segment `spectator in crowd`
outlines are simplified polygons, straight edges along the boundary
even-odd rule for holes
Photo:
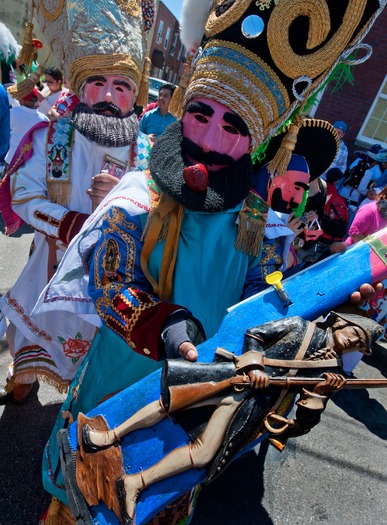
[[[326,172],[327,192],[326,201],[321,225],[323,232],[321,239],[325,244],[331,244],[334,242],[343,240],[347,232],[349,217],[348,205],[346,199],[339,194],[337,188],[337,184],[343,177],[343,173],[337,168],[331,168]]]
[[[371,153],[367,153],[371,160],[370,166],[365,172],[361,180],[357,189],[360,194],[364,199],[367,195],[368,190],[371,186],[376,187],[380,189],[384,187],[387,182],[385,179],[384,173],[387,167],[387,149],[382,149],[377,154]]]
[[[349,246],[357,242],[387,226],[387,186],[385,186],[378,196],[377,200],[375,200],[361,207],[357,212],[349,230],[349,235],[345,242]]]
[[[150,102],[142,111],[139,116],[139,122],[142,118],[147,112],[157,108],[158,106],[158,102],[157,100],[154,102]]]
[[[370,204],[368,203],[378,200],[378,196],[380,193],[382,191],[378,188],[370,188],[367,193],[367,197],[363,200],[359,206],[360,209],[362,207],[366,204]]]
[[[343,174],[343,177],[346,171],[347,167],[348,151],[347,147],[344,141],[344,137],[347,131],[348,126],[344,121],[338,120],[333,125],[339,137],[340,141],[339,150],[335,159],[330,168],[336,168],[340,169]],[[326,180],[326,176],[327,172],[322,175],[323,180]]]
[[[20,57],[16,58],[12,65],[12,70],[14,74],[16,79],[16,83],[17,83],[21,82],[27,78],[27,71],[26,66],[22,63]]]
[[[158,105],[156,108],[145,113],[141,119],[140,124],[140,131],[150,136],[155,139],[164,132],[165,129],[172,123],[176,121],[176,118],[172,114],[168,112],[170,102],[176,86],[169,84],[165,84],[159,88]]]
[[[347,199],[350,213],[350,224],[361,202],[363,197],[358,191],[358,187],[367,169],[369,169],[373,160],[370,155],[379,153],[382,148],[381,144],[375,144],[370,147],[368,151],[355,151],[357,157],[347,170],[344,181],[338,185],[338,191],[343,197]]]
[[[62,86],[63,80],[63,76],[61,72],[58,68],[54,67],[50,67],[45,70],[45,86],[39,94],[40,108],[41,113],[47,115],[50,110],[55,104],[57,100],[61,94],[63,90]]]
[[[72,91],[70,83],[66,78],[64,84],[68,91],[62,91],[53,107],[50,110],[47,115],[50,120],[56,120],[62,117],[70,117],[74,109],[80,101],[77,95]]]
[[[38,106],[38,90],[34,87],[31,91],[19,100],[20,106],[13,107],[10,112],[10,125],[11,131],[10,146],[5,159],[8,165],[10,163],[19,143],[27,131],[40,121],[47,121],[48,119],[45,115],[40,112]]]

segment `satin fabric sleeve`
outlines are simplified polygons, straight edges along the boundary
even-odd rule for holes
[[[140,264],[140,256],[143,243],[141,239],[142,231],[139,216],[130,216],[123,208],[112,207],[105,216],[102,226],[102,234],[94,249],[90,269],[89,294],[103,323],[117,334],[136,352],[156,360],[163,359],[165,355],[161,334],[163,327],[168,316],[182,307],[166,301],[160,301],[153,292],[151,285],[142,272]]]

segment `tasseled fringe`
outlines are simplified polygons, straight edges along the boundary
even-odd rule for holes
[[[296,117],[291,125],[290,123],[289,129],[282,140],[281,145],[274,157],[269,163],[267,169],[271,175],[275,175],[284,176],[291,159],[291,157],[296,145],[299,130],[302,125],[302,121],[301,117]]]
[[[164,218],[162,227],[157,240],[160,241],[164,241],[166,240],[170,224],[171,216],[172,212],[169,212]],[[145,241],[144,240],[146,236],[149,231],[152,220],[156,210],[157,210],[157,207],[153,207],[149,213],[141,236],[141,241]]]
[[[71,190],[71,181],[47,180],[47,188],[49,199],[52,202],[56,203],[65,207],[69,207],[69,201]]]
[[[30,70],[33,58],[34,51],[34,47],[32,41],[32,37],[33,25],[30,21],[25,23],[25,28],[22,47],[19,57],[22,63],[27,67],[27,71]]]
[[[42,372],[40,371],[27,371],[29,370],[21,372],[17,370],[16,377],[19,383],[27,383],[25,384],[33,383],[36,381],[43,382],[51,386],[57,390],[59,394],[64,394],[68,393],[69,386],[70,382],[69,380],[63,380],[58,374],[52,373],[51,374],[47,371]],[[15,383],[15,375],[12,375],[7,381],[5,386],[5,390],[9,393],[11,393],[14,387]]]
[[[167,236],[170,224],[172,212],[169,212],[164,218],[162,228],[159,235],[158,240],[158,241],[162,241],[167,239]]]
[[[235,244],[235,248],[249,256],[258,257],[261,251],[265,230],[266,222],[266,215],[259,217],[249,217],[249,215],[245,213],[240,213],[239,216],[238,235]]]
[[[145,238],[149,231],[152,220],[154,215],[155,209],[156,206],[153,206],[148,213],[148,216],[141,235],[140,241],[143,242]]]
[[[168,111],[177,118],[181,118],[182,114],[183,102],[186,90],[190,79],[191,71],[192,53],[190,53],[187,58],[184,68],[184,72],[178,87],[175,90],[169,106]]]
[[[30,93],[34,88],[39,80],[40,76],[44,73],[44,66],[40,66],[24,80],[18,84],[14,84],[8,87],[7,91],[11,97],[20,101],[22,99]]]
[[[51,503],[50,503],[45,521],[44,520],[44,525],[75,525],[76,521],[72,515],[70,510],[68,506],[63,503],[58,499],[54,497],[52,497]]]
[[[149,80],[151,65],[150,57],[146,57],[144,63],[143,72],[141,81],[139,89],[139,93],[136,102],[136,104],[143,107],[147,105],[148,101],[149,84]]]

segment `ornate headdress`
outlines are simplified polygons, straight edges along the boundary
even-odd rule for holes
[[[359,47],[364,47],[369,57],[371,47],[359,44],[385,5],[386,0],[184,0],[181,24],[181,39],[187,49],[197,49],[192,61],[191,76],[184,96],[183,109],[192,98],[201,96],[214,99],[226,105],[244,119],[249,129],[254,149],[273,135],[311,95],[323,86],[336,66],[346,60]]]
[[[36,13],[35,17],[38,21],[45,39],[56,59],[58,66],[70,80],[72,88],[78,95],[81,87],[88,77],[95,74],[108,75],[121,75],[129,78],[135,83],[140,93],[137,102],[141,105],[140,94],[146,94],[147,100],[147,86],[141,86],[142,77],[149,75],[149,60],[146,56],[146,48],[145,33],[152,27],[154,15],[154,0],[90,0],[32,0]]]
[[[0,22],[0,63],[11,65],[20,53],[21,46],[19,45],[9,29],[4,23]]]

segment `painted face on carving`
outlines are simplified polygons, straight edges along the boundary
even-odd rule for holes
[[[83,90],[81,101],[91,108],[97,113],[105,114],[123,117],[127,116],[133,109],[134,99],[136,92],[136,86],[132,81],[125,77],[117,75],[115,76],[110,76],[96,75],[88,78]]]
[[[269,204],[273,210],[284,213],[291,213],[303,201],[304,193],[309,187],[310,174],[296,170],[288,170],[284,176],[275,176],[269,188]]]
[[[333,326],[333,337],[335,349],[341,354],[343,354],[355,351],[359,351],[364,353],[368,351],[367,338],[364,331],[360,327],[346,323],[345,321],[339,320]]]
[[[209,171],[216,171],[232,164],[249,151],[251,142],[247,127],[243,120],[226,106],[213,100],[199,97],[188,104],[183,120],[183,151],[190,164],[203,163]]]

